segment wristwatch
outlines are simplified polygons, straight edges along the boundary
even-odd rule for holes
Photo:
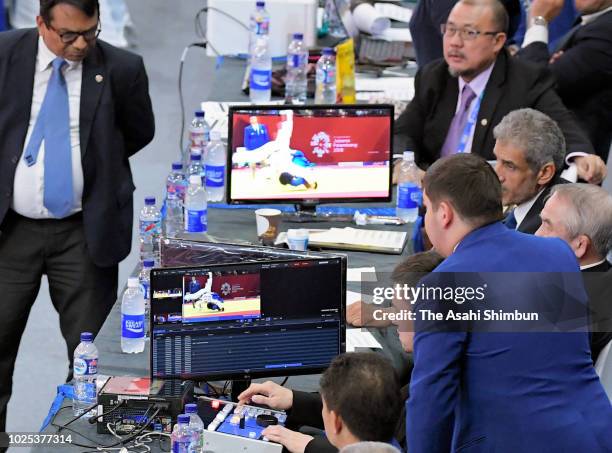
[[[548,21],[542,16],[536,16],[531,19],[531,26],[536,25],[544,26],[547,27],[548,23]]]

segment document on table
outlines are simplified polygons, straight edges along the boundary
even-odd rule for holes
[[[414,96],[414,77],[381,77],[377,78],[367,77],[357,77],[355,81],[355,87],[357,94],[360,99],[364,97],[376,97],[382,95],[390,99],[410,101]]]
[[[364,267],[360,268],[347,268],[347,281],[350,282],[373,281],[377,281],[376,276],[376,272],[374,267]],[[347,302],[348,304],[348,297]]]
[[[388,3],[375,3],[374,7],[379,14],[381,15],[397,21],[408,23],[410,22],[412,15],[412,9],[403,7],[394,4]]]
[[[380,230],[360,229],[349,227],[343,228],[332,228],[328,230],[316,233],[311,233],[309,239],[309,245],[331,248],[350,250],[368,251],[400,254],[405,246],[407,236],[407,232],[384,230]]]
[[[346,333],[346,352],[354,352],[357,347],[361,348],[382,349],[382,345],[378,342],[372,334],[364,328],[347,328]]]

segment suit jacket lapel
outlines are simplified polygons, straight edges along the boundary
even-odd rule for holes
[[[32,29],[25,37],[22,45],[18,51],[12,54],[6,73],[6,79],[4,85],[4,89],[10,86],[11,98],[15,100],[15,107],[12,111],[11,119],[13,131],[10,136],[14,137],[15,142],[7,144],[7,149],[15,148],[16,152],[21,152],[23,148],[29,124],[31,109],[36,63],[38,48],[38,30]]]
[[[81,155],[83,158],[87,151],[89,139],[95,115],[104,86],[108,81],[105,73],[105,69],[101,53],[96,45],[90,52],[83,62],[81,91],[80,108],[80,133]]]
[[[475,127],[472,144],[472,152],[481,155],[485,139],[489,133],[489,129],[493,127],[492,121],[493,115],[504,93],[502,88],[506,78],[508,56],[504,49],[499,54],[488,82],[485,88],[484,95],[481,103],[477,121]],[[483,156],[489,159],[490,156]]]

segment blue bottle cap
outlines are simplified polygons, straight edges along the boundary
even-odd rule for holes
[[[193,153],[192,152],[191,157],[192,162],[193,160],[197,161],[201,161],[201,154]]]
[[[146,196],[144,202],[145,200],[145,205],[150,206],[155,205],[156,201],[155,197],[153,196]]]
[[[325,55],[335,55],[335,52],[333,48],[331,48],[327,47],[322,50],[322,54]]]
[[[82,332],[80,336],[80,338],[81,342],[93,342],[93,334],[90,332]]]
[[[265,7],[265,1],[257,1],[256,4],[257,7]]]
[[[186,414],[180,414],[182,415],[178,415],[178,420],[177,420],[179,424],[188,424],[190,421],[190,416]]]
[[[195,112],[195,116],[199,118],[201,118],[205,117],[205,112],[201,110],[199,110]]]
[[[182,170],[183,166],[184,165],[180,162],[176,162],[172,163],[172,169],[175,170]]]
[[[296,40],[303,40],[303,33],[294,33],[293,35],[293,39]]]
[[[148,259],[143,261],[143,266],[146,268],[150,268],[154,267],[155,262],[152,260]]]
[[[188,414],[197,413],[197,404],[193,403],[191,403],[185,405],[185,413]]]

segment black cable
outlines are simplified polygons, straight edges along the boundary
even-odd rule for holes
[[[126,401],[124,400],[123,400],[113,407],[107,412],[91,417],[88,420],[89,423],[92,424],[96,423],[99,419],[104,417],[105,416],[110,414],[119,408],[123,406]]]
[[[181,128],[179,144],[180,148],[179,152],[182,157],[183,151],[184,150],[183,145],[185,122],[185,111],[183,98],[182,85],[182,76],[184,63],[188,50],[192,47],[199,47],[204,48],[206,47],[206,43],[195,42],[190,44],[184,49],[181,57],[179,69],[178,84],[179,97],[181,110]]]
[[[289,376],[286,376],[280,385],[283,386],[286,384],[289,378]]]

